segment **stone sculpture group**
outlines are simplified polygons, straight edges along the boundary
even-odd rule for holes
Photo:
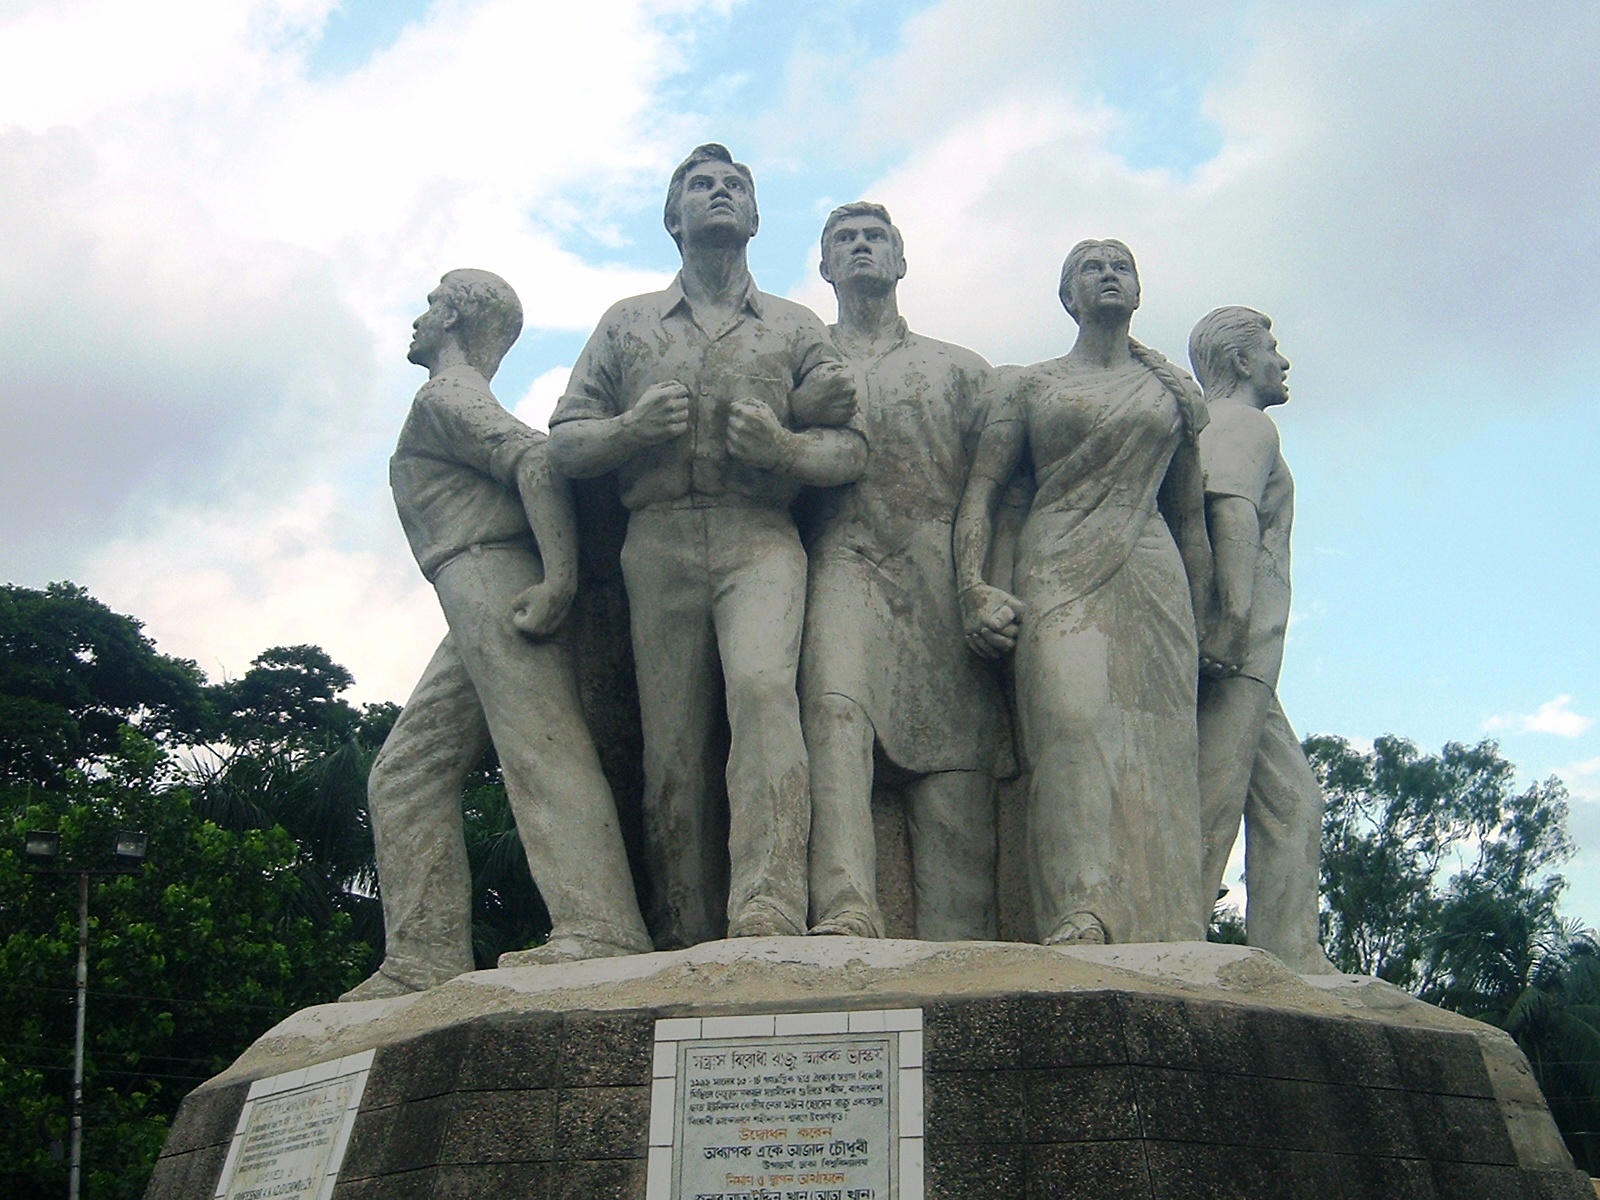
[[[745,257],[759,220],[751,172],[715,143],[697,147],[671,177],[663,219],[684,264],[670,287],[613,305],[583,349],[545,436],[519,422],[494,399],[489,381],[522,327],[515,292],[488,271],[448,272],[416,322],[409,360],[428,369],[390,465],[400,522],[450,628],[374,765],[368,789],[386,926],[386,959],[346,1000],[421,991],[471,968],[470,883],[460,815],[463,779],[492,741],[532,874],[553,922],[545,944],[501,957],[502,965],[549,963],[686,946],[723,936],[882,935],[871,803],[875,785],[904,795],[918,938],[948,940],[997,937],[995,767],[1011,700],[1027,794],[1027,879],[1039,942],[1051,944],[1200,940],[1242,815],[1245,823],[1249,939],[1304,973],[1331,970],[1316,941],[1321,792],[1275,697],[1288,611],[1292,485],[1267,408],[1287,400],[1286,369],[1267,316],[1242,307],[1217,308],[1195,326],[1189,352],[1200,382],[1128,334],[1141,295],[1133,254],[1119,241],[1083,241],[1066,256],[1059,294],[1079,333],[1066,355],[1030,366],[993,368],[974,352],[908,331],[895,300],[907,263],[901,236],[883,207],[863,201],[834,210],[822,231],[821,272],[838,296],[838,324],[755,287]],[[643,738],[643,848],[651,920],[641,917],[617,809],[580,704],[570,637],[559,636],[577,591],[580,528],[568,480],[611,479],[628,516],[622,555]],[[726,839],[714,814],[720,773],[727,787]]]

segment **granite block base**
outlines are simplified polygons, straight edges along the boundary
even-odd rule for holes
[[[1202,944],[1059,949],[996,943],[942,944],[844,939],[758,939],[602,962],[474,973],[413,997],[305,1009],[266,1034],[234,1066],[187,1098],[152,1177],[146,1200],[211,1200],[249,1081],[374,1048],[375,1058],[334,1192],[335,1200],[459,1197],[645,1200],[655,1019],[660,1017],[910,1007],[923,1009],[925,1168],[921,1195],[940,1200],[1178,1200],[1316,1197],[1320,1200],[1594,1200],[1588,1176],[1574,1169],[1521,1054],[1502,1032],[1424,1005],[1374,979],[1295,976],[1262,951]]]

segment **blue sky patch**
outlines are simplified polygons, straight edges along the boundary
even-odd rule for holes
[[[394,44],[406,26],[424,18],[432,6],[433,0],[344,0],[329,14],[321,37],[307,62],[307,74],[314,79],[326,79],[349,73],[363,66],[374,56]]]

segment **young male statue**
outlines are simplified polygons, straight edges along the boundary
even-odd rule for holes
[[[897,309],[897,285],[906,272],[902,238],[882,205],[856,202],[834,210],[822,231],[821,275],[834,287],[840,312],[833,340],[853,369],[872,451],[860,482],[825,495],[814,541],[801,668],[802,714],[811,761],[813,817],[810,861],[812,933],[880,937],[886,932],[876,893],[874,833],[870,810],[876,746],[905,783],[918,937],[933,940],[995,938],[996,840],[992,777],[1000,700],[992,665],[967,651],[956,592],[951,529],[982,423],[982,392],[989,364],[967,349],[911,333]]]
[[[1218,600],[1217,617],[1200,650],[1202,677],[1199,694],[1199,762],[1202,802],[1205,896],[1216,896],[1242,815],[1246,830],[1247,939],[1304,974],[1332,971],[1318,939],[1318,881],[1323,795],[1275,695],[1290,606],[1290,541],[1293,512],[1293,480],[1279,450],[1278,432],[1265,410],[1288,401],[1288,360],[1279,352],[1269,317],[1236,305],[1211,311],[1192,330],[1189,355],[1206,394],[1211,420],[1199,438]]]
[[[608,311],[580,356],[550,423],[553,467],[573,479],[615,473],[630,518],[621,561],[630,605],[644,744],[644,813],[657,945],[667,948],[709,940],[720,932],[707,882],[717,877],[707,782],[719,695],[725,697],[731,740],[726,767],[731,875],[725,913],[729,937],[802,934],[806,917],[806,846],[811,823],[808,763],[799,718],[796,682],[807,564],[789,508],[803,485],[840,485],[860,476],[868,451],[858,429],[802,427],[846,420],[854,410],[853,388],[814,313],[756,289],[747,269],[746,248],[759,223],[751,173],[718,144],[696,147],[671,177],[663,220],[682,253],[682,271],[667,290],[623,300]]]
[[[386,956],[378,972],[343,998],[368,999],[427,988],[472,968],[469,871],[462,831],[461,784],[492,738],[528,864],[553,921],[547,944],[514,956],[515,963],[553,962],[649,950],[612,798],[584,720],[567,649],[552,639],[570,607],[576,586],[575,526],[567,484],[549,471],[546,438],[507,413],[490,391],[489,381],[522,327],[521,303],[505,281],[487,271],[457,270],[445,275],[416,324],[408,358],[429,371],[429,380],[416,395],[391,462],[391,483],[401,521],[418,564],[438,594],[449,628],[381,751],[369,777],[369,801],[385,920]]]

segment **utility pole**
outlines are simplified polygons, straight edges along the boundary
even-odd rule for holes
[[[68,1200],[79,1200],[81,1172],[83,1114],[83,1072],[86,1018],[89,872],[79,872],[79,931],[76,979],[76,1015],[71,1122],[69,1181]]]
[[[53,832],[31,831],[24,836],[24,860],[33,874],[74,875],[78,882],[78,948],[75,990],[75,1030],[71,1108],[68,1200],[79,1200],[82,1162],[83,1102],[89,922],[88,909],[90,876],[136,873],[146,857],[148,839],[144,833],[119,832],[113,844],[113,869],[88,869],[54,866],[60,847],[60,834]]]

